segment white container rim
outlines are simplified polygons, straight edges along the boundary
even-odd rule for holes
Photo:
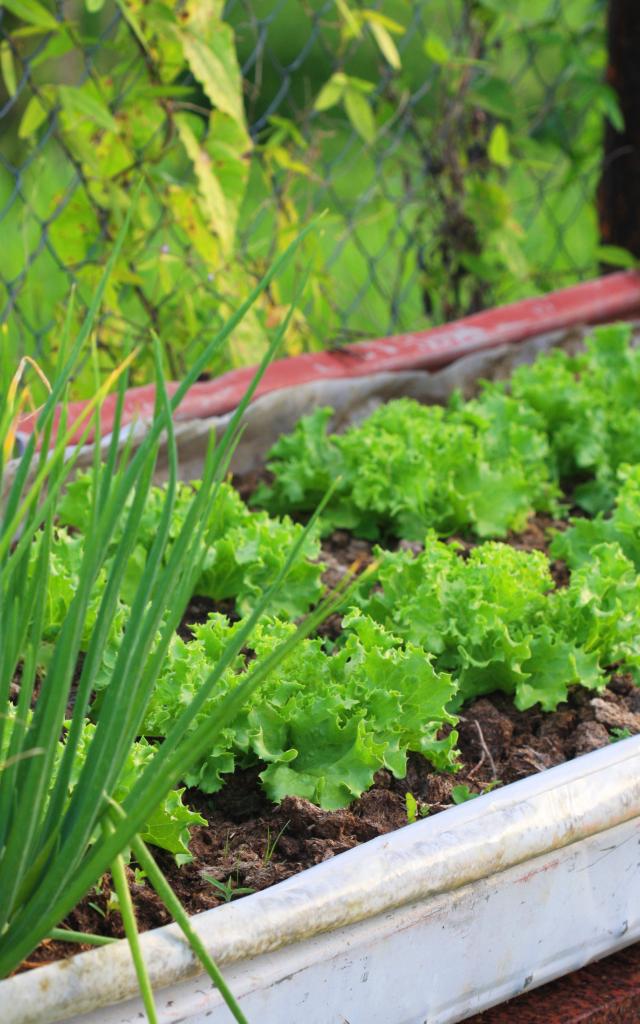
[[[370,841],[254,895],[194,916],[191,922],[217,962],[227,966],[390,911],[413,902],[456,890],[613,828],[640,815],[640,736],[632,737],[520,781]],[[137,981],[127,942],[123,940],[0,982],[3,1024],[48,1024],[129,998],[137,993]],[[154,987],[161,988],[201,973],[201,968],[175,924],[143,934],[142,947]]]

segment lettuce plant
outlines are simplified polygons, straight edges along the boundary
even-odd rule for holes
[[[328,809],[345,806],[371,786],[375,772],[385,766],[399,778],[405,777],[407,751],[420,752],[441,770],[453,768],[457,733],[452,729],[441,737],[442,727],[456,724],[447,707],[457,689],[448,674],[436,671],[430,660],[416,644],[402,644],[373,620],[355,610],[344,620],[344,643],[334,655],[327,654],[320,638],[304,640],[276,669],[197,763],[181,776],[184,782],[210,793],[221,788],[224,774],[233,771],[237,764],[267,763],[260,776],[267,795],[277,802],[287,795],[300,795]],[[194,626],[195,639],[187,643],[175,636],[146,712],[142,732],[150,736],[165,736],[185,706],[190,705],[203,679],[242,624],[230,624],[224,616],[213,614],[205,624]],[[249,645],[252,658],[237,657],[203,707],[193,725],[214,718],[227,690],[237,684],[238,676],[249,676],[294,630],[293,624],[268,619],[255,630]]]
[[[537,359],[533,366],[524,365],[515,370],[508,384],[492,385],[487,393],[508,390],[517,401],[536,412],[543,422],[555,463],[554,473],[562,481],[575,482],[574,499],[586,510],[592,513],[611,507],[617,488],[617,470],[623,463],[640,463],[640,408],[638,404],[640,389],[640,351],[630,344],[631,327],[624,323],[595,328],[583,351],[572,357],[557,348]]]
[[[311,511],[332,480],[340,481],[322,521],[326,530],[343,526],[368,539],[391,535],[419,541],[430,528],[442,536],[460,532],[483,538],[504,537],[508,531],[521,529],[531,512],[554,510],[560,483],[571,487],[574,500],[590,513],[610,508],[617,489],[617,471],[622,464],[640,462],[640,350],[631,347],[629,325],[622,324],[596,328],[583,351],[574,357],[557,348],[516,369],[508,382],[487,383],[477,398],[465,402],[455,394],[447,407],[421,406],[407,398],[387,403],[361,424],[339,434],[328,433],[331,409],[319,409],[301,420],[292,433],[279,439],[270,451],[268,466],[275,479],[257,490],[254,501],[273,511]]]
[[[615,498],[614,508],[610,515],[599,512],[591,519],[580,517],[571,519],[569,529],[555,534],[551,546],[552,555],[567,562],[571,569],[578,569],[591,561],[591,552],[596,545],[604,543],[616,543],[626,557],[632,561],[637,571],[640,571],[640,465],[621,467],[618,474],[620,488]]]
[[[637,610],[640,599],[640,578],[617,544],[601,544],[592,549],[590,562],[572,574],[568,588],[554,589],[547,558],[541,551],[525,552],[497,542],[487,542],[474,549],[466,560],[459,556],[454,545],[446,545],[430,535],[421,553],[379,551],[378,585],[358,598],[364,611],[402,641],[420,646],[433,658],[435,669],[451,674],[458,687],[455,703],[499,689],[512,694],[520,710],[539,703],[544,710],[553,710],[566,698],[569,685],[576,684],[599,690],[606,685],[605,667],[618,659],[634,670],[640,663]]]
[[[423,406],[412,400],[403,398],[380,407],[363,424],[348,429],[343,435],[326,434],[332,410],[323,408],[302,419],[292,433],[279,439],[270,452],[268,467],[274,475],[274,483],[258,488],[254,501],[277,513],[287,510],[311,511],[334,479],[339,481],[322,521],[326,531],[338,526],[350,529],[360,536],[374,538],[386,533],[417,540],[430,528],[443,535],[468,530],[481,537],[502,536],[511,528],[521,528],[534,508],[549,509],[556,492],[548,470],[549,453],[540,418],[531,410],[523,410],[511,397],[495,393],[482,402],[452,404],[447,410],[439,406]]]
[[[207,521],[207,545],[202,554],[201,570],[194,587],[194,594],[219,601],[233,597],[241,614],[249,612],[265,588],[276,578],[291,548],[305,531],[286,516],[276,520],[263,512],[251,512],[229,483],[221,483]],[[318,600],[322,592],[321,578],[323,567],[318,561],[320,547],[317,528],[306,532],[299,556],[288,572],[286,584],[272,600],[271,611],[283,617],[295,618],[305,614]],[[130,601],[147,560],[162,514],[165,492],[164,488],[154,487],[150,490],[136,543],[128,563],[121,595],[124,601]],[[57,522],[86,533],[89,527],[89,511],[91,507],[91,475],[79,474],[69,486],[57,509]],[[182,527],[195,492],[200,484],[178,484],[169,530],[166,559]],[[110,548],[110,558],[116,553],[122,535],[116,530]],[[68,550],[69,577],[73,577],[77,558]],[[75,542],[66,535],[65,543],[70,550]],[[51,619],[54,623],[61,620],[57,614]],[[61,566],[61,580],[66,576]]]

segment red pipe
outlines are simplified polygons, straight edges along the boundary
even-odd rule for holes
[[[491,309],[439,327],[346,346],[338,351],[304,354],[275,361],[268,368],[257,390],[257,396],[321,379],[352,378],[380,372],[411,370],[434,370],[470,353],[507,343],[514,344],[536,335],[560,329],[627,318],[640,313],[640,272],[624,271],[538,297]],[[195,384],[187,393],[175,415],[176,421],[205,418],[226,413],[237,406],[253,376],[255,368],[249,367],[228,372],[216,379]],[[123,426],[137,418],[150,419],[153,413],[155,393],[154,384],[130,389],[125,398]],[[116,397],[110,394],[102,406],[102,431],[107,435],[112,427]],[[30,414],[20,420],[19,434],[29,434],[34,428],[37,414]],[[69,404],[69,425],[79,416],[85,402]],[[178,385],[170,382],[168,389],[172,395]]]

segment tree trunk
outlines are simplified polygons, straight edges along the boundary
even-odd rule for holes
[[[623,247],[640,259],[640,0],[610,0],[608,19],[608,49],[609,53],[607,80],[616,92],[625,123],[624,130],[618,131],[607,121],[605,132],[605,152],[598,198],[601,240],[603,244]]]

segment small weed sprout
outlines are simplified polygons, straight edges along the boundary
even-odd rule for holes
[[[206,874],[201,876],[216,889],[225,903],[229,903],[235,896],[249,895],[255,892],[253,888],[234,885],[231,875],[228,877],[226,883]]]
[[[628,728],[614,727],[610,729],[610,743],[615,743],[623,739],[630,738],[633,734]]]
[[[479,792],[474,792],[465,784],[454,786],[451,792],[451,796],[454,804],[458,805],[490,792],[494,789],[502,785],[501,780],[496,779],[482,786]]]
[[[405,793],[405,803],[407,816],[407,820],[409,824],[415,823],[418,817],[424,818],[429,815],[430,811],[429,805],[418,802],[411,792]]]
[[[288,819],[277,834],[272,838],[270,827],[267,828],[267,837],[264,855],[263,856],[263,863],[265,866],[269,864],[273,857],[280,839],[290,823]]]

